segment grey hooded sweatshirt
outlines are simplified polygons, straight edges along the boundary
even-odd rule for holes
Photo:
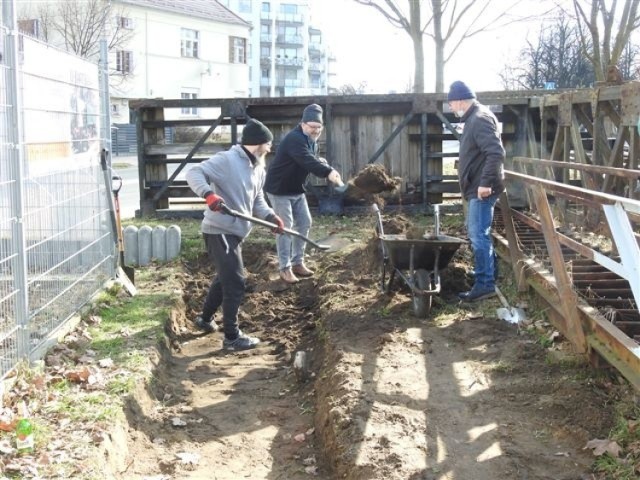
[[[266,174],[264,167],[257,162],[254,164],[243,148],[239,145],[234,145],[229,150],[218,153],[190,169],[185,176],[190,187],[198,196],[202,197],[211,191],[220,196],[228,207],[241,213],[263,219],[271,218],[275,213],[269,206],[264,198],[263,189]],[[204,217],[201,227],[202,232],[208,234],[230,234],[245,238],[251,230],[252,226],[251,222],[205,208]]]

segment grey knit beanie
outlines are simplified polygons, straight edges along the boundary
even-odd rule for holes
[[[313,122],[323,124],[323,118],[322,120],[323,111],[321,106],[317,104],[310,104],[304,109],[302,117],[302,123]]]

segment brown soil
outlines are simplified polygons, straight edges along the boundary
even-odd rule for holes
[[[394,191],[400,183],[400,178],[393,178],[388,175],[384,166],[379,164],[373,164],[363,168],[353,180],[353,184],[364,192],[372,194]]]
[[[386,202],[385,198],[397,189],[401,182],[400,178],[394,178],[389,176],[384,166],[379,164],[373,164],[365,167],[357,174],[355,178],[348,181],[345,199],[352,203],[376,204],[381,208],[385,207]]]
[[[553,362],[535,339],[495,317],[498,301],[490,300],[474,306],[458,304],[455,294],[467,287],[468,251],[463,247],[442,274],[443,291],[435,299],[430,319],[415,319],[408,290],[399,283],[392,296],[380,293],[380,248],[369,230],[338,253],[313,253],[307,262],[317,275],[290,287],[277,279],[275,250],[245,246],[245,261],[251,285],[242,311],[241,328],[262,338],[262,345],[252,352],[229,354],[221,352],[221,334],[202,335],[193,331],[188,320],[197,312],[212,274],[205,261],[185,266],[183,305],[179,305],[167,329],[172,347],[165,351],[152,388],[141,387],[128,407],[130,463],[120,478],[304,479],[477,479],[578,479],[589,470],[593,457],[582,449],[590,438],[605,438],[612,421],[606,395],[588,375],[589,368],[573,361]],[[291,368],[294,352],[305,350],[311,357],[309,380],[300,381]],[[198,454],[197,462],[177,461],[183,453]]]

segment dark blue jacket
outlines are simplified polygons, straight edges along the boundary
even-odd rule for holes
[[[304,185],[309,173],[322,178],[326,178],[332,169],[327,163],[320,161],[317,155],[318,149],[317,143],[304,133],[300,124],[284,136],[277,148],[275,156],[268,166],[264,190],[268,193],[276,195],[295,195],[305,193]]]
[[[460,120],[465,123],[460,142],[458,170],[459,181],[462,194],[465,199],[476,198],[479,186],[492,187],[492,194],[498,194],[504,191],[503,176],[503,164],[505,156],[505,151],[502,144],[497,119],[488,107],[475,102],[467,111]]]

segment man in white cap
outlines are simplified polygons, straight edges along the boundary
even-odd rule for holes
[[[460,140],[458,172],[461,193],[467,204],[466,218],[467,230],[474,256],[474,284],[470,291],[458,293],[459,298],[464,301],[478,301],[495,295],[496,257],[491,236],[491,229],[496,201],[505,188],[503,182],[503,167],[505,152],[502,143],[497,119],[490,109],[478,102],[474,93],[463,81],[456,81],[451,84],[448,96],[449,107],[465,125]]]
[[[278,225],[276,232],[282,232],[283,222],[268,205],[263,194],[265,175],[265,155],[270,152],[273,135],[265,125],[254,119],[249,119],[242,132],[241,144],[232,146],[228,151],[218,153],[189,170],[186,175],[186,180],[193,191],[207,202],[201,227],[209,257],[215,267],[216,275],[211,284],[203,306],[202,313],[195,318],[194,322],[197,328],[207,333],[216,332],[217,326],[213,319],[217,310],[222,307],[223,328],[224,332],[223,349],[231,351],[247,350],[256,347],[260,339],[243,334],[238,325],[238,311],[245,295],[245,280],[241,244],[251,230],[251,222],[225,214],[222,210],[222,204],[243,214],[264,219]]]
[[[319,157],[317,141],[321,134],[323,127],[322,108],[316,104],[311,104],[304,109],[301,121],[296,127],[284,136],[278,147],[274,159],[269,163],[265,185],[265,190],[276,214],[283,219],[285,227],[294,229],[304,236],[308,236],[312,221],[306,198],[304,185],[309,174],[324,178],[337,185],[342,183],[340,174],[323,159]],[[304,264],[305,242],[301,239],[279,234],[276,240],[278,254],[280,279],[288,283],[297,283],[300,277],[310,277],[314,273]]]

